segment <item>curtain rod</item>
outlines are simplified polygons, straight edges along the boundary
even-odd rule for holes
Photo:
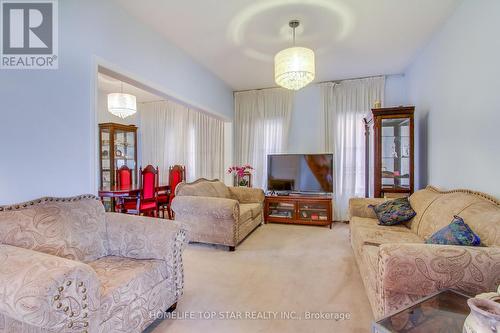
[[[372,78],[386,76],[384,77],[393,76],[403,76],[406,74],[402,73],[398,73],[396,74],[376,75],[362,77],[350,78],[335,80],[331,80],[316,82],[313,84],[332,83],[338,83],[342,81],[344,81],[362,79]],[[268,87],[253,89],[239,90],[233,91],[233,94],[238,92],[242,92],[263,90],[279,88],[281,88],[277,86],[273,87]]]

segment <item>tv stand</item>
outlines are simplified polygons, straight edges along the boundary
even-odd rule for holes
[[[281,223],[306,225],[327,226],[332,227],[333,217],[332,196],[328,195],[308,194],[291,194],[286,196],[266,195],[264,211],[265,217],[265,223]]]

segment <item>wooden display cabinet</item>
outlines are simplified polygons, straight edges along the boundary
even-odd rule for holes
[[[133,125],[125,125],[113,123],[101,123],[99,126],[99,149],[100,183],[100,189],[110,188],[116,184],[116,170],[125,165],[132,170],[132,180],[133,184],[137,184],[137,127]],[[110,210],[114,205],[113,201],[108,198],[103,202],[107,210]]]
[[[364,119],[366,140],[366,152],[365,156],[366,162],[365,170],[366,178],[365,182],[366,196],[381,197],[393,197],[408,196],[413,193],[414,189],[414,106],[401,107],[381,108],[372,109],[372,116]]]
[[[283,223],[307,225],[325,226],[330,225],[330,229],[333,221],[332,210],[332,196],[326,196],[294,195],[292,194],[287,196],[278,196],[270,195],[266,196],[264,209],[265,217],[265,223]]]

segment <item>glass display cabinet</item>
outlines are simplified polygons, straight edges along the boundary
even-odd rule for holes
[[[366,140],[366,151],[365,155],[366,165],[365,169],[366,179],[365,183],[366,191],[366,196],[383,197],[392,197],[409,196],[414,190],[414,106],[407,107],[397,107],[372,109],[372,116],[364,119]]]
[[[113,123],[103,123],[99,125],[99,141],[100,163],[100,188],[113,187],[116,183],[116,171],[121,167],[125,165],[132,170],[132,180],[133,184],[137,183],[137,127],[133,125],[125,125]]]

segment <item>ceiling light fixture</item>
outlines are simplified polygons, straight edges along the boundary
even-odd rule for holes
[[[293,47],[285,49],[277,53],[275,57],[275,81],[278,85],[291,90],[299,90],[314,80],[315,74],[315,56],[313,50],[303,47],[295,47],[295,29],[299,26],[300,22],[297,20],[293,20],[289,22],[289,26],[293,29]]]
[[[136,97],[134,95],[128,94],[123,93],[123,82],[121,82],[121,93],[112,93],[108,94],[107,98],[108,102],[108,110],[110,113],[123,119],[136,113],[137,109]]]

